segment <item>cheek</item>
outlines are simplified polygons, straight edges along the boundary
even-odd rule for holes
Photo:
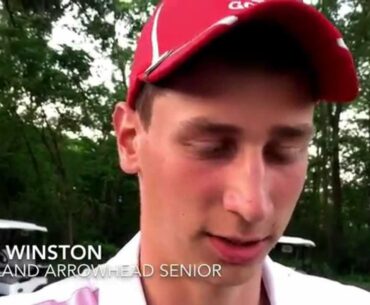
[[[221,174],[213,168],[203,162],[186,157],[178,153],[173,149],[165,149],[166,145],[146,145],[142,147],[141,158],[141,171],[140,176],[143,208],[150,209],[153,216],[159,213],[158,217],[162,219],[173,219],[179,221],[183,219],[192,223],[201,221],[208,214],[204,212],[209,209],[211,205],[212,199],[216,197],[219,192],[221,181]]]
[[[176,201],[184,202],[182,203],[190,208],[195,213],[197,212],[202,213],[209,209],[215,198],[222,193],[222,174],[220,170],[217,170],[210,166],[201,162],[193,160],[177,158],[178,159],[168,160],[168,174],[166,179],[171,185],[171,189],[169,190],[174,196],[181,197]]]
[[[271,198],[274,203],[276,212],[279,213],[290,214],[292,213],[302,191],[305,179],[307,167],[307,161],[303,161],[293,166],[285,169],[279,169],[273,172],[271,179]]]
[[[197,236],[199,230],[202,230],[215,220],[219,214],[220,206],[218,203],[222,197],[223,187],[223,176],[221,170],[217,170],[213,167],[194,160],[179,160],[175,163],[171,164],[171,168],[176,167],[166,179],[173,182],[170,191],[170,196],[175,202],[177,206],[176,209],[172,209],[167,216],[172,218],[176,223],[177,226],[181,227],[184,232],[189,232],[190,235]]]

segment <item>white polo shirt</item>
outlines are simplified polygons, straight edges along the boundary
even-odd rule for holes
[[[50,285],[34,293],[17,295],[8,297],[0,297],[0,305],[127,305],[147,305],[139,276],[123,277],[109,277],[99,278],[95,277],[85,278],[69,278]],[[316,304],[351,305],[370,305],[370,293],[356,287],[343,285],[337,282],[323,278],[302,274],[279,264],[266,257],[263,268],[263,279],[268,296],[271,305],[312,305]],[[112,258],[104,266],[111,270],[121,266],[137,266],[139,257],[140,233],[139,233]],[[248,300],[244,303],[248,305]]]

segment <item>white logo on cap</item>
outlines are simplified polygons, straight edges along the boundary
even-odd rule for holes
[[[337,41],[338,46],[339,46],[347,50],[348,50],[348,47],[343,39],[344,38],[338,38]]]
[[[234,10],[240,10],[249,8],[265,1],[266,0],[243,0],[245,1],[239,0],[234,0],[229,3],[229,9]]]

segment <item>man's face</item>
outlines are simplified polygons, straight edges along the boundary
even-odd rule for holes
[[[222,264],[222,276],[218,281],[228,285],[241,283],[260,270],[261,263],[286,228],[303,187],[307,166],[307,149],[312,133],[312,124],[314,105],[301,82],[291,76],[274,75],[263,72],[240,72],[220,64],[199,66],[189,77],[178,78],[171,90],[165,89],[155,97],[150,125],[147,130],[141,127],[136,129],[135,146],[141,194],[141,228],[144,240],[142,250],[151,252],[147,256],[163,263],[204,264]]]

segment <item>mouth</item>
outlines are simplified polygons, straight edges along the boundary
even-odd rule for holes
[[[255,260],[262,257],[262,256],[266,251],[268,244],[268,237],[258,237],[244,238],[228,236],[229,237],[223,236],[215,235],[208,233],[206,235],[212,249],[216,254],[224,263],[241,265],[250,263]]]

